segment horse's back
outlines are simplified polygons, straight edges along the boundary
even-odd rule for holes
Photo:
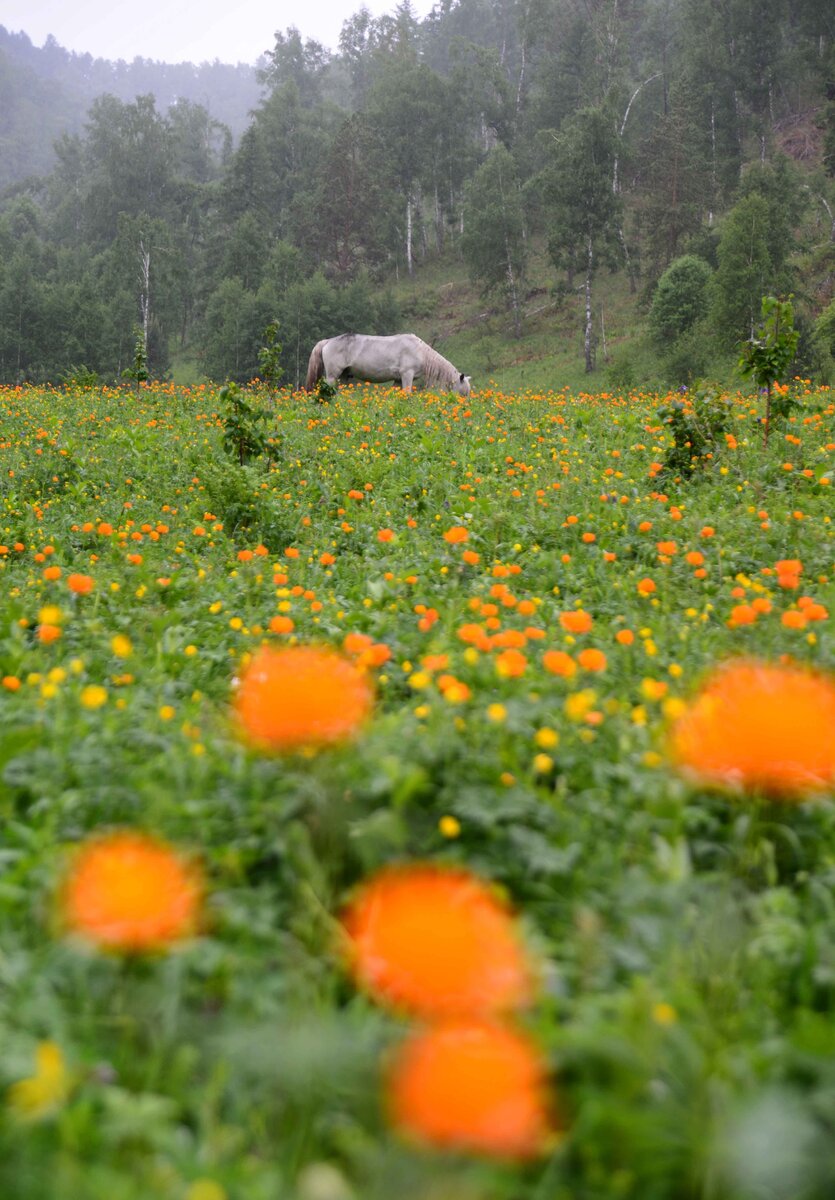
[[[350,334],[337,335],[328,340],[323,349],[326,368],[329,377],[337,377],[345,373],[370,382],[382,382],[400,378],[404,371],[417,371],[422,361],[422,348],[425,344],[414,334],[380,335]]]

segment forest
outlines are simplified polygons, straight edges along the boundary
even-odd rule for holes
[[[298,385],[314,342],[347,329],[385,333],[415,322],[409,299],[425,271],[439,267],[487,299],[510,339],[522,338],[533,293],[576,299],[578,352],[588,373],[598,365],[596,308],[613,272],[627,289],[642,342],[665,383],[687,382],[734,355],[759,318],[762,295],[793,295],[800,337],[794,370],[828,380],[835,366],[835,12],[817,0],[444,0],[420,21],[406,1],[379,19],[362,7],[345,22],[335,51],[286,28],[254,67],[105,63],[0,31],[0,138],[4,189],[0,194],[0,382],[57,382],[78,376],[116,381],[143,363],[153,378],[165,379],[177,361],[188,358],[207,379],[247,381],[257,374],[265,327],[277,321],[284,383]]]

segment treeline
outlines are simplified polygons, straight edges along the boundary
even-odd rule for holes
[[[278,318],[286,379],[298,382],[313,342],[344,328],[393,329],[398,317],[385,285],[436,256],[458,254],[479,286],[503,297],[520,333],[531,246],[545,246],[558,287],[581,288],[587,308],[586,362],[594,366],[593,314],[599,270],[620,267],[650,306],[651,328],[671,372],[692,373],[707,339],[730,345],[749,334],[763,293],[795,291],[808,354],[826,358],[832,315],[835,146],[835,12],[815,0],[446,0],[419,22],[406,2],[381,19],[362,9],[345,23],[335,53],[289,29],[265,56],[258,76],[263,96],[237,145],[205,106],[181,99],[163,111],[150,94],[127,101],[106,94],[93,102],[83,132],[58,139],[54,171],[7,192],[0,216],[0,380],[54,379],[76,364],[110,378],[132,365],[139,327],[153,375],[165,374],[176,347],[194,347],[211,377],[251,378],[266,323]]]

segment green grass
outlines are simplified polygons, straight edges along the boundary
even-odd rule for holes
[[[341,1200],[441,1200],[756,1200],[829,1200],[835,1180],[828,1116],[832,1110],[835,811],[831,792],[802,804],[720,794],[682,778],[666,759],[666,730],[707,671],[736,652],[835,670],[830,616],[793,629],[780,620],[805,595],[835,613],[831,477],[835,463],[835,396],[796,384],[796,411],[762,453],[757,399],[731,395],[733,437],[688,478],[654,470],[672,448],[653,393],[592,392],[569,368],[571,311],[558,309],[564,343],[551,347],[546,319],[525,333],[528,367],[496,353],[489,371],[496,389],[459,398],[348,388],[327,405],[284,393],[271,411],[272,454],[241,470],[222,451],[223,416],[216,390],[163,385],[128,391],[3,390],[0,670],[0,1195],[11,1200]],[[564,1134],[523,1165],[416,1149],[391,1130],[379,1082],[385,1061],[412,1023],[356,991],[340,951],[340,912],[357,885],[389,862],[429,860],[464,865],[510,898],[539,980],[534,1005],[516,1018],[541,1050]],[[206,877],[201,935],[168,954],[124,958],[75,944],[60,929],[60,885],[75,846],[114,827],[146,830],[195,857]],[[355,742],[311,755],[267,756],[243,744],[230,710],[236,680],[262,641],[341,644],[358,631],[391,654],[375,671],[375,716]],[[67,1071],[27,1120],[12,1085],[32,1076],[43,1043],[55,1044]],[[480,329],[472,296],[465,329],[444,325],[444,352],[487,384],[474,362]],[[522,638],[523,673],[503,671],[501,640],[478,648],[458,634],[470,624]],[[606,654],[606,670],[560,677],[543,666],[547,649],[578,657],[589,646]],[[625,295],[612,289],[612,346],[629,333]],[[773,565],[786,557],[803,561],[799,588],[779,587]],[[594,617],[588,634],[567,634],[559,618],[579,605]],[[728,625],[735,604],[770,600],[753,624]],[[421,336],[443,313],[440,274]],[[87,596],[67,587],[73,571],[94,579]],[[453,525],[468,529],[466,547],[443,538]],[[293,631],[270,634],[273,617],[290,617]],[[704,554],[702,577],[686,554]]]

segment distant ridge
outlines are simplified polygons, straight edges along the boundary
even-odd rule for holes
[[[66,50],[51,35],[41,47],[36,47],[25,32],[12,32],[0,24],[0,191],[29,177],[48,174],[56,164],[53,142],[63,134],[81,133],[92,101],[106,92],[130,103],[140,94],[153,94],[162,113],[179,98],[204,106],[213,118],[229,128],[236,143],[249,122],[251,110],[258,105],[261,93],[254,65],[213,62],[196,65],[189,63],[171,64],[140,58],[112,61]]]

